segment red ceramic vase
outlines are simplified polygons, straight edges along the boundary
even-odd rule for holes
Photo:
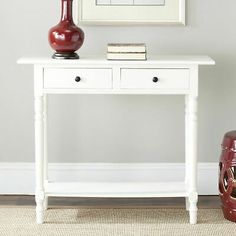
[[[219,175],[219,193],[221,200],[222,204],[222,208],[224,215],[225,218],[231,221],[236,222],[236,131],[231,131],[227,133],[226,133],[223,140],[222,147],[222,151],[220,159],[219,170],[220,170]]]
[[[79,59],[79,57],[75,51],[77,51],[82,45],[84,41],[84,32],[74,24],[72,14],[72,6],[73,0],[61,0],[62,4],[62,7],[61,20],[58,25],[57,25],[50,29],[49,34],[49,41],[50,45],[56,52],[52,57],[55,59]]]

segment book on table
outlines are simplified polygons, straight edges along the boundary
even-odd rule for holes
[[[108,52],[117,53],[145,53],[146,51],[146,45],[142,43],[132,44],[134,43],[123,43],[119,44],[111,43],[107,45],[107,50]]]

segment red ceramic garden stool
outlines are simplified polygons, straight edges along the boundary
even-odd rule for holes
[[[236,222],[236,131],[230,131],[224,135],[224,138],[222,144],[222,151],[220,159],[219,168],[220,173],[219,174],[219,188],[220,196],[222,204],[222,208],[224,215],[225,218],[231,221]]]

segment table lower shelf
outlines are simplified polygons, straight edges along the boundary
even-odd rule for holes
[[[46,196],[60,196],[83,197],[137,197],[145,197],[149,198],[154,197],[188,197],[188,192],[186,186],[184,182],[157,182],[159,183],[153,182],[46,182],[45,185],[45,192]]]

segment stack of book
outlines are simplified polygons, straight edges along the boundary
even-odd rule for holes
[[[107,59],[110,60],[146,60],[146,45],[144,44],[108,44],[107,49]]]

